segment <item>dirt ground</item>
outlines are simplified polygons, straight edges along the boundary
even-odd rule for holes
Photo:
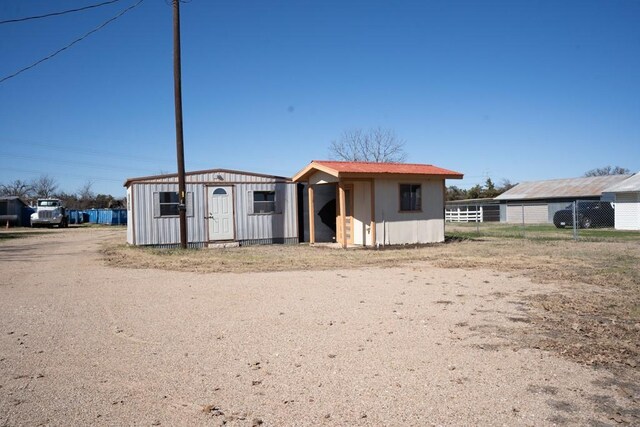
[[[620,338],[631,341],[618,351],[629,356],[610,364],[576,358],[544,342],[562,339],[562,329],[553,316],[557,304],[575,304],[576,283],[558,273],[558,280],[541,280],[524,268],[500,268],[500,258],[494,261],[495,267],[464,257],[446,257],[453,250],[444,245],[423,249],[428,255],[413,256],[403,262],[353,263],[338,269],[223,273],[126,267],[122,250],[108,249],[125,238],[122,229],[85,228],[61,230],[0,242],[0,426],[37,425],[376,425],[639,425],[640,417],[635,335]],[[636,284],[633,280],[618,288],[604,288],[598,283],[580,283],[579,292],[607,297],[606,293],[625,293]],[[341,250],[303,248],[298,255],[328,253],[320,258],[333,257]],[[599,334],[580,325],[568,327],[578,335]],[[257,256],[258,250],[230,252],[239,259]],[[598,323],[604,328],[621,321],[606,315]],[[186,262],[188,258],[167,257],[167,263]],[[358,255],[342,253],[341,258],[357,259]],[[630,324],[623,331],[633,331],[638,325]]]

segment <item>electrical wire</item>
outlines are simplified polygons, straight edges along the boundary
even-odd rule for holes
[[[22,22],[30,20],[45,18],[54,16],[58,16],[76,12],[82,11],[107,5],[115,3],[121,0],[111,0],[100,3],[79,8],[56,12],[49,13],[41,15],[12,19],[0,21],[0,25],[4,24]]]
[[[101,176],[90,176],[78,174],[69,173],[64,171],[56,171],[56,176],[63,176],[67,177],[85,179],[89,179],[93,181],[101,181],[122,183],[124,179],[108,178]],[[25,173],[31,174],[35,176],[41,175],[44,171],[42,169],[38,170],[34,170],[18,168],[8,167],[3,167],[3,170]]]
[[[106,158],[111,158],[121,162],[123,157],[122,151],[113,151],[102,149],[91,148],[86,146],[57,144],[49,143],[37,142],[20,138],[4,138],[0,137],[0,146],[5,146],[9,147],[16,146],[24,147],[25,146],[36,147],[38,151],[43,150],[68,153],[69,155],[73,154],[74,158],[78,156],[97,157],[102,160]],[[153,157],[146,155],[134,154],[130,160],[135,162],[138,167],[141,163],[146,163],[155,166],[169,160],[165,157]],[[193,162],[189,161],[190,167],[197,169],[207,169],[212,167],[209,163],[199,161]],[[174,163],[176,157],[174,157],[168,159]],[[109,146],[109,143],[104,143],[105,146]],[[171,155],[175,156],[175,152]]]
[[[92,30],[67,45],[44,58],[39,60],[32,64],[19,70],[12,74],[0,79],[0,83],[2,83],[50,59],[54,57],[60,53],[68,49],[77,43],[81,41],[90,35],[98,31],[117,19],[124,15],[124,14],[140,5],[144,0],[139,0],[138,2],[130,6]]]

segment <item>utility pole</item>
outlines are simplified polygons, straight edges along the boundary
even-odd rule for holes
[[[182,108],[181,71],[180,26],[180,10],[179,8],[180,0],[173,0],[173,23],[174,57],[174,87],[175,109],[176,133],[177,166],[178,174],[178,196],[179,202],[178,206],[179,212],[180,234],[180,242],[182,250],[187,248],[186,197],[185,171],[184,160],[183,131]]]

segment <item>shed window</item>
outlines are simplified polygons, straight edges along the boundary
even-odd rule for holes
[[[179,201],[178,192],[159,192],[159,209],[160,217],[169,216],[175,216],[179,215],[178,205]]]
[[[275,191],[253,191],[253,213],[274,213],[276,209],[275,196]]]
[[[422,208],[421,203],[421,184],[400,184],[400,211],[402,212],[421,211]]]

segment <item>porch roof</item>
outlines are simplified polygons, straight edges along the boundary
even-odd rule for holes
[[[380,177],[398,175],[410,175],[429,176],[444,179],[463,179],[463,174],[458,172],[426,164],[396,163],[360,162],[313,160],[310,164],[296,174],[292,179],[294,182],[307,181],[312,174],[321,171],[339,178],[374,177]]]

